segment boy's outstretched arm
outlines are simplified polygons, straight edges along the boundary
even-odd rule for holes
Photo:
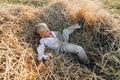
[[[38,55],[37,59],[39,60],[46,59],[47,59],[48,56],[44,54],[45,50],[45,46],[43,41],[42,40],[41,38],[40,43],[37,49]]]

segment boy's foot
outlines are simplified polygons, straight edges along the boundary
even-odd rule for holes
[[[84,62],[80,60],[78,60],[79,62],[79,64],[83,64],[87,66],[88,65],[90,65],[90,61],[89,60],[85,62]]]
[[[82,27],[84,25],[85,19],[82,19],[78,21],[79,25]]]

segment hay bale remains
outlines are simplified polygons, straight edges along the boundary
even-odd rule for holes
[[[120,34],[119,29],[120,29],[118,22],[105,10],[100,7],[95,3],[90,1],[84,2],[81,0],[68,1],[61,1],[61,0],[57,2],[51,2],[51,4],[46,7],[42,8],[44,9],[38,10],[34,9],[27,6],[19,5],[10,5],[8,4],[4,5],[0,4],[0,79],[5,79],[9,80],[13,79],[17,80],[18,79],[27,80],[25,79],[32,80],[36,80],[34,79],[43,80],[51,80],[49,79],[55,80],[59,79],[68,80],[84,80],[82,79],[89,80],[110,80],[108,79],[115,80],[119,80],[120,73],[119,68],[120,70],[120,66],[119,50],[118,50],[116,54],[116,51],[119,47],[120,42],[119,44],[120,39],[119,36]],[[36,65],[36,49],[39,43],[38,42],[38,38],[34,35],[33,28],[34,25],[40,22],[46,22],[49,27],[53,30],[58,30],[62,33],[63,28],[67,27],[72,24],[77,22],[80,18],[84,18],[86,21],[84,27],[72,34],[71,37],[70,41],[76,44],[82,45],[81,46],[85,49],[91,60],[93,64],[88,67],[78,63],[78,62],[75,58],[70,57],[72,55],[59,53],[59,54],[55,53],[55,52],[48,49],[49,60],[48,61],[46,65],[47,65],[48,69],[45,71],[41,73],[38,72],[38,69]],[[104,12],[106,14],[100,14]],[[75,3],[78,2],[77,4]]]
[[[61,0],[59,0],[55,2],[54,1],[46,7],[41,10],[40,12],[40,16],[42,20],[43,21],[47,23],[49,27],[53,29],[54,30],[61,30],[66,27],[70,25],[72,24],[70,23],[74,23],[78,21],[79,19],[78,17],[77,19],[76,13],[78,12],[79,8],[71,4],[70,4],[68,0],[63,0],[65,1]]]
[[[35,42],[33,35],[34,35],[32,30],[33,28],[34,22],[30,23],[31,20],[35,19],[35,15],[38,13],[36,11],[29,7],[28,7],[21,5],[17,5],[1,4],[0,7],[0,79],[3,80],[3,79],[8,80],[14,79],[15,80],[21,79],[22,80],[27,80],[25,79],[32,80],[30,79],[34,80],[36,78],[37,72],[36,61],[35,63],[34,56],[35,52],[32,48],[30,41]],[[28,40],[29,42],[29,43],[27,42]]]
[[[42,20],[47,23],[50,28],[54,30],[60,30],[61,33],[63,29],[63,28],[67,27],[72,24],[77,22],[79,19],[84,18],[86,22],[85,23],[83,28],[77,31],[71,35],[71,39],[70,41],[75,44],[79,44],[79,45],[83,46],[90,58],[90,60],[95,64],[91,66],[94,67],[96,67],[96,73],[106,79],[116,79],[119,77],[116,78],[116,75],[119,76],[119,66],[116,66],[119,64],[120,66],[120,59],[116,54],[116,50],[119,49],[120,45],[120,36],[119,32],[120,28],[119,24],[119,20],[114,18],[115,17],[106,10],[102,8],[99,2],[97,3],[93,1],[89,1],[89,0],[84,1],[79,0],[80,2],[76,1],[79,3],[76,5],[75,5],[67,1],[59,1],[55,3],[50,4],[48,7],[46,7],[42,10],[40,15]],[[111,70],[110,67],[114,68],[114,70]],[[117,70],[117,74],[113,74],[116,72]],[[74,1],[73,2],[74,4]],[[101,75],[102,74],[104,75]],[[111,76],[112,75],[114,76]]]

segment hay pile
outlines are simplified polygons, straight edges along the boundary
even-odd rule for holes
[[[74,1],[76,0],[69,2],[67,0],[65,1],[59,1],[55,3],[53,3],[47,7],[43,8],[40,15],[42,20],[43,21],[47,23],[49,27],[53,30],[56,30],[62,32],[62,30],[70,25],[75,23],[82,18],[84,18],[86,22],[85,23],[83,28],[79,30],[78,30],[71,35],[71,37],[70,41],[75,44],[79,44],[79,45],[83,46],[87,53],[90,59],[92,64],[90,70],[94,72],[94,78],[93,78],[91,78],[96,80],[100,78],[102,80],[102,78],[106,79],[110,79],[115,80],[113,79],[119,80],[120,66],[120,58],[116,52],[117,48],[118,50],[120,46],[120,31],[119,33],[120,27],[119,20],[114,18],[114,16],[113,16],[106,11],[108,10],[106,10],[101,7],[101,3],[97,2],[89,1],[90,0],[82,1],[84,0]],[[86,78],[91,79],[90,75]],[[63,73],[67,73],[61,70],[61,67],[60,69]],[[78,73],[74,75],[78,75],[80,73]],[[83,79],[79,77],[79,79],[80,79],[82,80]],[[74,78],[72,79],[76,79],[76,80],[78,79]],[[74,77],[73,74],[72,77]],[[96,78],[95,78],[96,76],[98,77]],[[86,75],[85,72],[84,74]],[[78,69],[77,67],[76,69]],[[79,72],[81,72],[80,70]],[[88,72],[89,74],[89,71]],[[85,79],[85,76],[84,77]]]
[[[66,1],[61,1],[61,0],[57,2],[51,2],[51,4],[44,8],[40,10],[36,10],[26,6],[20,5],[0,5],[0,60],[0,79],[10,79],[35,80],[35,79],[42,80],[85,80],[119,80],[120,78],[120,60],[119,51],[117,54],[116,51],[119,47],[120,43],[119,42],[120,40],[119,35],[120,35],[119,31],[120,27],[117,25],[119,25],[113,17],[100,7],[94,2],[90,1],[84,2],[75,0],[70,2]],[[49,56],[49,59],[47,63],[47,68],[45,72],[39,73],[36,64],[36,49],[39,43],[38,42],[38,37],[36,37],[33,31],[33,26],[39,22],[46,22],[49,27],[53,30],[57,30],[61,32],[62,32],[63,28],[67,27],[72,24],[77,22],[80,18],[84,18],[86,21],[84,27],[79,30],[78,30],[71,35],[71,37],[70,41],[75,44],[78,44],[84,47],[92,63],[87,69],[87,67],[83,65],[78,63],[76,56],[72,57],[71,56],[70,54],[56,53],[54,51],[47,49],[46,51]],[[105,14],[100,14],[103,13]]]
[[[36,42],[34,38],[34,35],[32,30],[34,25],[32,21],[32,24],[30,21],[34,19],[37,12],[29,7],[28,7],[21,5],[8,5],[10,4],[3,5],[1,3],[0,8],[0,78],[1,80],[3,79],[10,80],[12,79],[17,80],[19,79],[24,80],[29,79],[27,80],[35,79],[35,78],[37,74],[37,69],[35,60],[33,55],[36,54],[32,47],[32,46],[36,46],[30,44],[31,40],[33,41],[31,42]],[[29,42],[29,43],[27,42],[28,40]]]

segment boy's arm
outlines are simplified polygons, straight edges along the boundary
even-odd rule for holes
[[[43,60],[42,59],[44,55],[45,47],[43,40],[40,40],[40,43],[37,49],[38,55],[37,59],[39,60]]]
[[[81,28],[83,25],[85,21],[86,20],[82,19],[77,23],[75,24],[70,26],[70,27],[64,29],[63,32],[63,37],[65,42],[68,42],[69,40],[69,35],[74,31],[77,29]]]
[[[60,39],[61,40],[63,38],[61,33],[57,31],[52,31],[55,33],[56,37]]]

